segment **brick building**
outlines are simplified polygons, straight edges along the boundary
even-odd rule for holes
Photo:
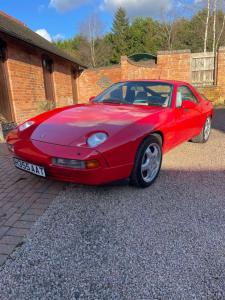
[[[80,64],[72,57],[34,32],[21,22],[1,12],[0,13],[0,110],[1,118],[7,121],[20,122],[40,112],[42,105],[49,101],[54,102],[56,106],[78,103],[79,93],[77,82],[80,73],[85,67]]]

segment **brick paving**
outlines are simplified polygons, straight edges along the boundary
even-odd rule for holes
[[[14,168],[11,157],[4,143],[0,143],[0,266],[4,264],[6,260],[15,249],[22,244],[34,223],[45,211],[54,199],[65,186],[65,184],[44,179],[28,174]]]

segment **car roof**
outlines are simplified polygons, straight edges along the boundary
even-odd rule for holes
[[[175,80],[168,80],[158,79],[160,80],[155,79],[151,80],[150,78],[149,80],[143,79],[144,80],[139,79],[137,80],[128,80],[120,81],[121,83],[124,82],[153,82],[166,83],[174,85],[189,85],[189,83],[187,82]]]

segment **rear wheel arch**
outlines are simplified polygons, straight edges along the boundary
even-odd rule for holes
[[[191,139],[192,142],[197,143],[206,143],[208,140],[211,132],[212,124],[212,118],[210,114],[206,119],[206,120],[200,133],[195,137]]]

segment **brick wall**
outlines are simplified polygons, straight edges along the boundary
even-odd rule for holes
[[[150,79],[170,79],[191,82],[191,54],[189,50],[181,50],[183,51],[159,52],[157,56],[157,64],[143,64],[132,62],[126,57],[121,57],[121,64],[107,67],[86,70],[81,73],[77,81],[78,89],[78,103],[86,103],[90,97],[98,94],[113,83],[123,80]],[[8,58],[6,62],[9,81],[9,88],[11,101],[16,122],[19,123],[39,113],[40,113],[41,105],[45,100],[45,94],[42,63],[42,57],[44,52],[34,47],[25,44],[14,39],[0,34],[0,37],[6,41],[7,45],[7,54]],[[71,69],[79,67],[65,60],[53,55],[49,55],[54,63],[54,71],[52,76],[54,87],[56,105],[59,106],[69,105],[73,103],[73,96],[71,76]],[[217,67],[216,72],[217,86],[199,88],[199,91],[204,94],[211,100],[215,100],[219,98],[225,99],[225,48],[221,48],[218,52]]]
[[[121,58],[121,64],[115,67],[100,68],[100,69],[85,70],[80,77],[79,82],[80,97],[79,98],[80,102],[87,102],[90,96],[96,95],[113,83],[121,80],[156,79],[168,79],[184,81],[191,83],[191,52],[188,50],[184,50],[180,51],[168,51],[158,52],[157,59],[157,64],[152,64],[152,65],[136,63],[131,61],[125,56]],[[223,47],[218,50],[217,67],[216,72],[217,76],[216,78],[217,84],[213,86],[198,88],[199,92],[205,95],[209,100],[214,101],[221,99],[225,99],[225,47]],[[105,85],[101,85],[102,81],[106,83]]]
[[[44,84],[43,77],[43,72],[40,58],[38,54],[30,51],[25,52],[22,46],[11,41],[7,43],[8,55],[7,66],[9,78],[10,88],[15,117],[16,119],[15,121],[19,123],[28,118],[37,114],[39,102],[43,101],[45,98]]]
[[[7,61],[6,61],[9,83],[9,88],[11,101],[14,113],[15,121],[18,123],[22,122],[27,119],[36,115],[41,112],[42,106],[41,104],[45,102],[45,93],[42,63],[42,56],[47,54],[54,62],[54,71],[52,75],[54,87],[56,105],[61,106],[73,104],[73,98],[71,76],[71,68],[78,67],[68,61],[47,53],[36,48],[25,44],[14,39],[1,34],[0,37],[6,41],[7,45]]]
[[[71,77],[71,65],[69,62],[63,61],[59,61],[58,59],[58,61],[54,63],[54,68],[53,79],[55,91],[56,105],[59,106],[63,106],[73,104],[72,80]]]
[[[224,104],[225,98],[225,71],[224,73],[225,67],[225,47],[220,47],[219,51],[218,51],[216,71],[216,86],[212,87],[211,89],[209,88],[204,90],[205,95],[210,99],[214,101],[221,99],[223,102]]]
[[[208,99],[213,102],[216,101],[221,98],[224,98],[225,101],[225,87],[221,86],[210,86],[208,87],[199,87],[196,89]]]
[[[177,80],[190,81],[190,70],[191,54],[189,50],[181,50],[183,51],[163,52],[159,52],[157,58],[157,64],[145,64],[135,63],[131,61],[125,56],[121,58],[121,64],[117,66],[96,69],[88,70],[84,71],[79,79],[79,88],[80,92],[79,97],[80,102],[86,102],[91,96],[99,94],[101,91],[112,84],[121,80],[151,79],[172,79]]]
[[[121,69],[120,65],[116,65],[116,66],[101,68],[92,69],[86,70],[81,74],[78,81],[79,91],[79,103],[87,102],[90,97],[98,95],[100,92],[112,84],[121,80]]]
[[[190,68],[191,54],[189,50],[182,51],[164,52],[159,52],[157,58],[157,64],[149,65],[151,66],[145,64],[135,63],[131,61],[126,57],[122,57],[121,61],[122,75],[123,80],[148,79],[168,79],[188,81],[190,80]]]

